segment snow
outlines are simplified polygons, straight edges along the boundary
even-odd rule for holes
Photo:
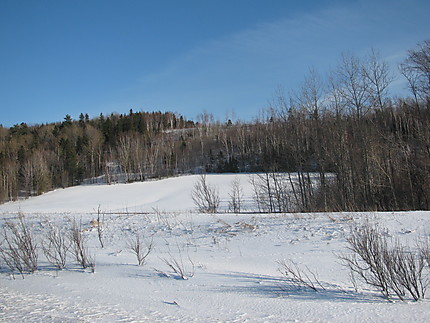
[[[0,271],[0,321],[9,322],[252,322],[425,322],[430,316],[430,304],[427,299],[417,302],[388,302],[372,289],[361,285],[358,291],[353,288],[346,268],[341,265],[337,255],[346,252],[345,236],[352,224],[368,219],[387,229],[387,233],[413,245],[419,237],[429,236],[430,212],[400,212],[355,214],[345,213],[323,214],[226,214],[231,182],[239,176],[247,206],[251,208],[252,190],[248,175],[207,175],[208,182],[218,187],[222,201],[222,212],[214,215],[197,213],[190,193],[199,176],[186,176],[140,183],[109,185],[80,186],[59,190],[26,200],[0,205],[0,223],[15,218],[20,211],[37,234],[42,237],[49,223],[67,227],[73,218],[82,222],[90,250],[96,261],[95,273],[81,269],[70,258],[66,269],[58,272],[40,255],[40,268],[36,273],[14,278],[5,270]],[[317,291],[291,286],[279,271],[278,260],[292,260],[302,268],[306,266],[315,273],[325,289]],[[126,246],[134,232],[141,232],[149,239],[153,239],[155,248],[143,266],[138,266],[136,258]],[[90,221],[96,218],[99,205],[102,212],[105,248],[101,249],[97,236],[97,229],[91,228]],[[182,261],[187,280],[180,279],[164,262],[173,259]]]
[[[199,179],[199,175],[189,175],[191,176],[174,177],[156,181],[138,182],[129,184],[97,185],[76,186],[65,189],[58,189],[40,196],[17,202],[10,202],[0,206],[0,212],[15,212],[19,210],[25,213],[83,213],[96,212],[99,204],[107,212],[123,211],[136,212],[149,212],[156,208],[171,211],[178,211],[191,210],[195,208],[191,195],[194,183]],[[228,200],[231,182],[236,177],[240,178],[246,196],[252,198],[252,188],[249,182],[249,175],[222,174],[224,175],[207,175],[208,183],[217,186],[223,199]]]

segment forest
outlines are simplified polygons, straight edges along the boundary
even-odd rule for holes
[[[296,173],[299,180],[294,187],[295,211],[430,210],[430,39],[410,50],[399,68],[402,76],[408,85],[409,95],[403,98],[388,93],[395,74],[375,50],[364,57],[347,54],[341,56],[337,67],[325,77],[312,68],[305,77],[300,88],[288,94],[281,90],[277,91],[269,106],[251,121],[217,120],[209,113],[202,113],[194,121],[174,112],[135,112],[131,109],[128,114],[112,114],[91,118],[83,112],[76,121],[68,114],[62,122],[36,125],[19,124],[9,128],[0,126],[0,203],[41,194],[53,189],[91,183],[133,182],[191,173],[254,172],[266,175],[269,190],[282,194],[276,187],[279,174]],[[287,207],[268,211],[288,211]]]

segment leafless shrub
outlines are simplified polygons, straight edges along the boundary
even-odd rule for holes
[[[13,278],[15,279],[14,272],[18,271],[21,275],[24,280],[24,267],[20,259],[19,254],[16,249],[10,248],[10,247],[7,242],[6,244],[5,242],[6,247],[1,246],[0,249],[0,254],[2,259],[5,264],[10,270],[12,273]]]
[[[350,270],[352,274],[357,276],[365,283],[378,289],[386,299],[390,299],[395,295],[401,300],[405,300],[408,293],[415,301],[424,298],[426,289],[428,282],[424,275],[424,271],[425,260],[421,253],[415,253],[409,248],[401,245],[399,241],[388,241],[383,232],[378,226],[370,224],[367,222],[359,227],[353,228],[349,237],[347,237],[348,249],[353,253],[348,255],[341,255],[340,258],[343,262]]]
[[[158,222],[162,225],[168,230],[172,230],[177,223],[176,224],[176,220],[174,221],[171,220],[174,219],[175,215],[175,214],[171,212],[169,213],[166,212],[161,210],[157,207],[153,208],[152,208],[154,213],[156,216]]]
[[[38,257],[37,244],[34,236],[29,226],[25,221],[24,216],[20,214],[18,222],[9,221],[5,223],[1,237],[2,241],[0,248],[0,256],[12,272],[18,271],[24,279],[23,273],[28,272],[32,273],[38,269]]]
[[[195,266],[188,253],[185,259],[181,248],[177,242],[177,255],[173,256],[171,252],[168,253],[168,258],[162,259],[167,266],[181,279],[186,280],[190,277],[193,277],[195,272]]]
[[[145,261],[148,256],[152,251],[154,246],[153,244],[153,240],[152,238],[150,242],[145,241],[145,240],[141,234],[137,232],[138,233],[135,233],[133,237],[129,239],[128,243],[128,247],[132,252],[132,253],[136,255],[138,261],[138,265],[140,266],[145,264]]]
[[[422,259],[423,259],[429,270],[430,270],[430,239],[428,236],[425,240],[420,243],[419,244],[420,255]]]
[[[392,284],[399,285],[402,292],[407,291],[412,297],[416,301],[425,297],[426,289],[428,285],[428,281],[424,276],[423,272],[425,265],[425,260],[421,255],[413,252],[408,248],[401,246],[397,241],[397,244],[393,250],[391,250],[390,255],[392,259],[393,268],[390,272],[391,276]]]
[[[48,261],[53,265],[60,270],[64,269],[66,265],[67,255],[71,246],[71,242],[70,241],[62,230],[58,226],[50,225],[45,237],[42,241],[42,248],[45,256]]]
[[[213,186],[207,183],[206,176],[204,173],[195,184],[192,193],[192,198],[195,204],[198,208],[200,212],[207,213],[216,213],[219,207],[220,201],[218,190]]]
[[[242,209],[243,199],[243,191],[240,184],[240,179],[236,177],[232,182],[231,185],[231,191],[229,194],[230,198],[229,205],[229,211],[235,213],[240,213],[241,209]]]
[[[379,289],[386,298],[389,298],[390,293],[389,282],[389,273],[386,267],[387,262],[383,260],[387,258],[387,242],[378,228],[370,226],[368,223],[358,228],[352,229],[349,237],[347,237],[348,249],[353,253],[350,255],[343,255],[339,257],[350,270],[354,274],[358,275],[365,283],[370,285]]]
[[[165,263],[174,273],[178,275],[180,279],[186,280],[190,277],[194,277],[194,264],[190,258],[188,257],[189,264],[191,265],[191,269],[187,269],[187,266],[184,261],[182,257],[176,258],[171,255],[168,256],[171,256],[167,259],[163,259]]]
[[[86,245],[86,239],[83,234],[82,223],[77,224],[75,219],[73,219],[71,228],[69,234],[69,238],[72,246],[71,251],[76,260],[77,263],[82,266],[83,269],[90,267],[94,270],[95,266],[95,262],[89,254],[88,248]]]
[[[280,266],[279,271],[285,276],[289,283],[298,288],[306,287],[314,291],[318,291],[318,289],[324,290],[325,289],[321,283],[318,279],[315,273],[310,270],[306,265],[304,268],[299,267],[298,264],[291,260],[283,260],[278,262],[279,266]]]

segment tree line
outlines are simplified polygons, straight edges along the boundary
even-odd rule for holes
[[[70,115],[66,115],[63,122],[30,126],[24,123],[8,128],[0,127],[0,196],[2,201],[13,200],[21,196],[37,195],[55,188],[72,186],[81,183],[84,179],[97,177],[105,174],[109,162],[121,163],[123,171],[136,171],[128,168],[139,160],[139,165],[150,165],[154,170],[154,176],[158,172],[168,174],[168,165],[159,164],[156,173],[154,164],[166,156],[158,156],[159,149],[155,147],[164,142],[161,137],[169,131],[194,127],[194,122],[185,119],[180,115],[168,112],[134,112],[130,110],[129,114],[125,115],[112,114],[108,116],[101,115],[97,118],[90,119],[88,115],[81,114],[78,120],[73,120]],[[135,145],[142,148],[131,151],[130,145]]]
[[[71,186],[87,181],[139,181],[185,173],[208,172],[263,172],[275,178],[274,174],[296,172],[298,181],[295,186],[294,199],[299,211],[430,209],[430,41],[424,41],[409,52],[400,69],[407,82],[411,95],[407,97],[394,97],[387,92],[394,79],[387,63],[374,51],[363,57],[346,54],[342,55],[337,67],[323,78],[316,70],[310,70],[297,92],[286,94],[279,89],[269,107],[253,120],[248,122],[216,121],[211,114],[201,113],[194,122],[172,112],[131,112],[123,115],[113,114],[92,119],[82,113],[76,121],[67,115],[62,123],[29,126],[24,123],[10,128],[0,127],[0,197],[2,201],[12,200],[22,196],[36,195],[54,188]]]

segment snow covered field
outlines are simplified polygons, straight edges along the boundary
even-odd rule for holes
[[[198,214],[190,194],[198,176],[185,176],[157,181],[129,184],[81,186],[55,191],[23,201],[0,205],[0,223],[16,218],[20,211],[39,238],[44,235],[50,223],[67,228],[74,219],[83,225],[91,256],[95,258],[95,271],[81,269],[70,256],[65,270],[59,271],[47,262],[41,253],[38,272],[13,278],[5,268],[0,271],[0,321],[7,322],[289,322],[424,322],[430,318],[430,303],[428,299],[417,302],[388,302],[377,292],[361,284],[357,292],[352,286],[347,269],[341,265],[338,255],[347,251],[345,238],[351,225],[368,219],[388,229],[386,233],[414,246],[418,237],[429,236],[430,212],[409,212],[353,214],[342,213],[330,214]],[[302,268],[306,266],[315,273],[324,288],[316,291],[291,285],[280,272],[278,261],[292,260]],[[239,177],[247,207],[252,203],[252,188],[246,175],[230,175],[208,175],[208,181],[219,188],[222,210],[226,209],[233,179]],[[143,266],[138,266],[136,258],[127,246],[136,232],[143,233],[149,243],[152,238],[154,247]],[[104,249],[100,246],[97,229],[89,223],[96,218],[99,206],[102,213]],[[186,279],[181,279],[168,265],[177,261],[184,270]]]

